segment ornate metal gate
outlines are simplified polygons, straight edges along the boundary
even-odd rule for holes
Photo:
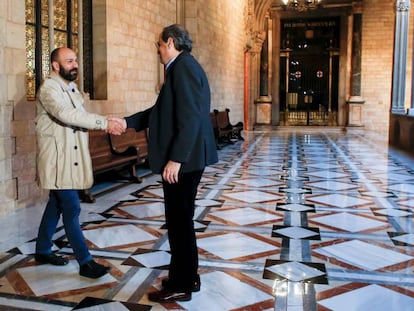
[[[284,32],[282,36],[280,66],[280,82],[281,124],[286,125],[336,125],[337,121],[338,99],[339,48],[335,44],[339,29],[339,23],[337,19],[310,19],[306,20],[286,20],[282,22]]]

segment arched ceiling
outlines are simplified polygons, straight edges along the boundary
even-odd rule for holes
[[[254,6],[255,22],[255,28],[258,30],[262,30],[264,29],[264,25],[265,17],[272,5],[273,0],[255,0]]]
[[[283,10],[284,6],[284,2],[281,0],[251,0],[248,5],[253,5],[254,7],[252,11],[254,14],[253,21],[254,19],[254,25],[253,27],[255,31],[261,31],[264,29],[264,25],[266,14],[272,9],[270,8]],[[362,4],[363,0],[321,0],[320,5],[321,9],[335,9],[349,7],[356,7]]]

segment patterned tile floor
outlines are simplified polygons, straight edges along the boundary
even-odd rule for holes
[[[280,131],[246,133],[245,141],[229,145],[219,151],[220,162],[205,171],[198,193],[195,220],[197,230],[202,288],[189,302],[160,305],[149,302],[146,294],[160,287],[160,281],[166,274],[170,256],[164,221],[162,193],[158,175],[148,175],[143,184],[126,184],[114,191],[100,195],[95,204],[83,204],[82,220],[86,239],[96,259],[112,267],[111,274],[95,281],[78,276],[78,267],[60,226],[55,236],[55,250],[71,259],[70,264],[63,267],[36,264],[33,259],[35,237],[43,206],[39,204],[0,219],[0,310],[264,310],[297,311],[354,310],[397,311],[414,310],[414,228],[413,221],[414,199],[414,159],[373,143],[360,136],[334,131],[292,129]]]

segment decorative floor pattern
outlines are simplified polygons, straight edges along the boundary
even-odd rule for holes
[[[0,310],[209,310],[343,311],[365,310],[386,311],[392,310],[405,311],[414,310],[414,159],[392,150],[377,146],[360,136],[329,130],[322,131],[292,128],[291,130],[246,133],[245,141],[226,146],[219,151],[220,162],[207,168],[202,179],[196,202],[195,222],[200,259],[201,291],[193,294],[192,301],[159,305],[148,301],[146,293],[160,288],[161,280],[167,273],[170,256],[165,226],[162,188],[157,175],[145,176],[143,184],[129,184],[99,195],[95,204],[83,204],[81,218],[85,237],[96,260],[112,267],[111,273],[96,281],[78,276],[78,266],[61,225],[54,236],[55,250],[71,259],[69,265],[62,267],[36,264],[33,259],[35,237],[43,208],[40,204],[0,219]]]

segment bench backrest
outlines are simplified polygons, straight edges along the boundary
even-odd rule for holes
[[[224,129],[229,127],[232,125],[229,123],[229,119],[227,110],[223,111],[214,110],[214,111],[216,118],[217,126],[222,129]]]
[[[111,154],[111,148],[109,139],[109,135],[104,131],[100,130],[89,130],[89,150],[92,158],[94,158],[105,155],[106,154]]]
[[[125,152],[132,147],[137,149],[140,160],[144,160],[148,157],[147,134],[147,130],[144,130],[137,132],[133,129],[128,128],[123,134],[119,135],[110,135],[110,142],[113,148],[117,153],[121,153]]]
[[[145,129],[138,132],[136,132],[136,137],[137,145],[139,149],[139,155],[141,159],[147,159],[148,157],[148,134],[146,129]]]

